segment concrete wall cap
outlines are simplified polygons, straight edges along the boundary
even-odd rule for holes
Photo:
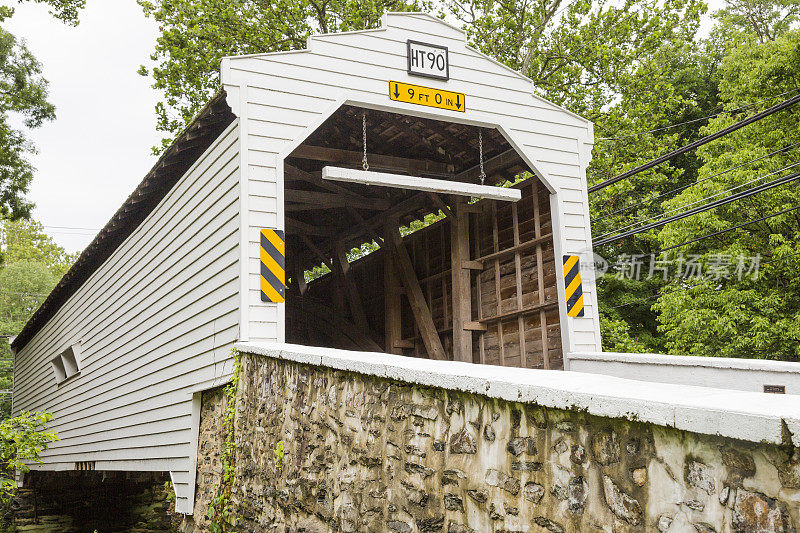
[[[479,394],[504,400],[535,404],[559,409],[584,411],[592,415],[643,422],[699,433],[757,442],[800,445],[800,396],[768,394],[694,386],[638,381],[590,373],[513,368],[448,361],[439,361],[372,352],[362,352],[276,343],[239,343],[236,347],[240,352],[368,375],[409,383]]]
[[[775,372],[800,373],[800,363],[794,362],[753,359],[730,358],[695,356],[682,356],[646,353],[591,352],[575,352],[567,354],[566,358],[570,361],[580,360],[589,361],[616,362],[635,364],[700,367],[745,370],[758,370]]]

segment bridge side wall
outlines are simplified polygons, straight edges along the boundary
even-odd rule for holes
[[[703,434],[622,418],[597,416],[581,409],[544,407],[543,402],[518,402],[441,386],[421,385],[395,378],[361,372],[365,365],[352,364],[355,371],[335,369],[310,353],[290,359],[243,353],[237,399],[235,474],[232,497],[238,530],[251,531],[270,523],[285,531],[473,532],[478,531],[791,531],[800,526],[800,467],[792,446],[752,442]],[[206,394],[202,427],[224,432],[220,394]],[[220,462],[219,446],[203,444],[219,442],[222,436],[211,430],[201,435],[199,464],[213,465]],[[219,477],[198,475],[198,510],[207,504],[201,500],[215,494]]]

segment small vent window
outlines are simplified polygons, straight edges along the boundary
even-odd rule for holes
[[[80,373],[80,352],[79,345],[73,345],[65,350],[57,356],[51,360],[51,363],[57,384],[59,384],[68,379]]]

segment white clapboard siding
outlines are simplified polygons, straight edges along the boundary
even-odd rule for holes
[[[590,122],[533,94],[531,81],[467,46],[464,32],[429,15],[417,13],[387,13],[380,29],[321,35],[310,38],[305,51],[240,56],[223,59],[222,81],[228,95],[228,102],[242,123],[241,165],[247,179],[243,181],[242,292],[242,337],[244,341],[284,340],[284,306],[261,302],[259,290],[259,230],[264,227],[283,229],[283,159],[341,105],[347,103],[397,112],[499,128],[512,145],[525,157],[553,194],[551,201],[557,255],[578,253],[591,257],[591,241],[585,171],[590,159],[594,131]],[[465,93],[467,111],[463,113],[389,101],[388,81],[393,80]],[[585,318],[568,318],[562,308],[564,350],[600,350],[595,282],[584,280]],[[449,48],[450,79],[446,81],[409,76],[406,70],[406,41],[410,39],[445,45]],[[557,268],[560,299],[564,300],[563,273]]]
[[[95,461],[97,470],[167,470],[172,472],[179,511],[191,512],[194,485],[192,408],[198,383],[224,382],[229,376],[231,347],[239,339],[240,277],[240,178],[239,120],[229,126],[127,239],[16,355],[14,411],[45,410],[53,413],[52,429],[61,437],[43,455],[42,469],[73,469],[75,461]],[[60,351],[78,341],[81,345],[81,374],[57,386],[48,361]]]

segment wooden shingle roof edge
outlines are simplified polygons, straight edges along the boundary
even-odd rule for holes
[[[206,105],[163,153],[156,163],[133,192],[81,254],[76,261],[30,318],[11,344],[13,351],[18,352],[34,337],[61,308],[139,226],[194,163],[217,138],[234,120],[235,116],[226,101],[226,93],[221,89]]]

